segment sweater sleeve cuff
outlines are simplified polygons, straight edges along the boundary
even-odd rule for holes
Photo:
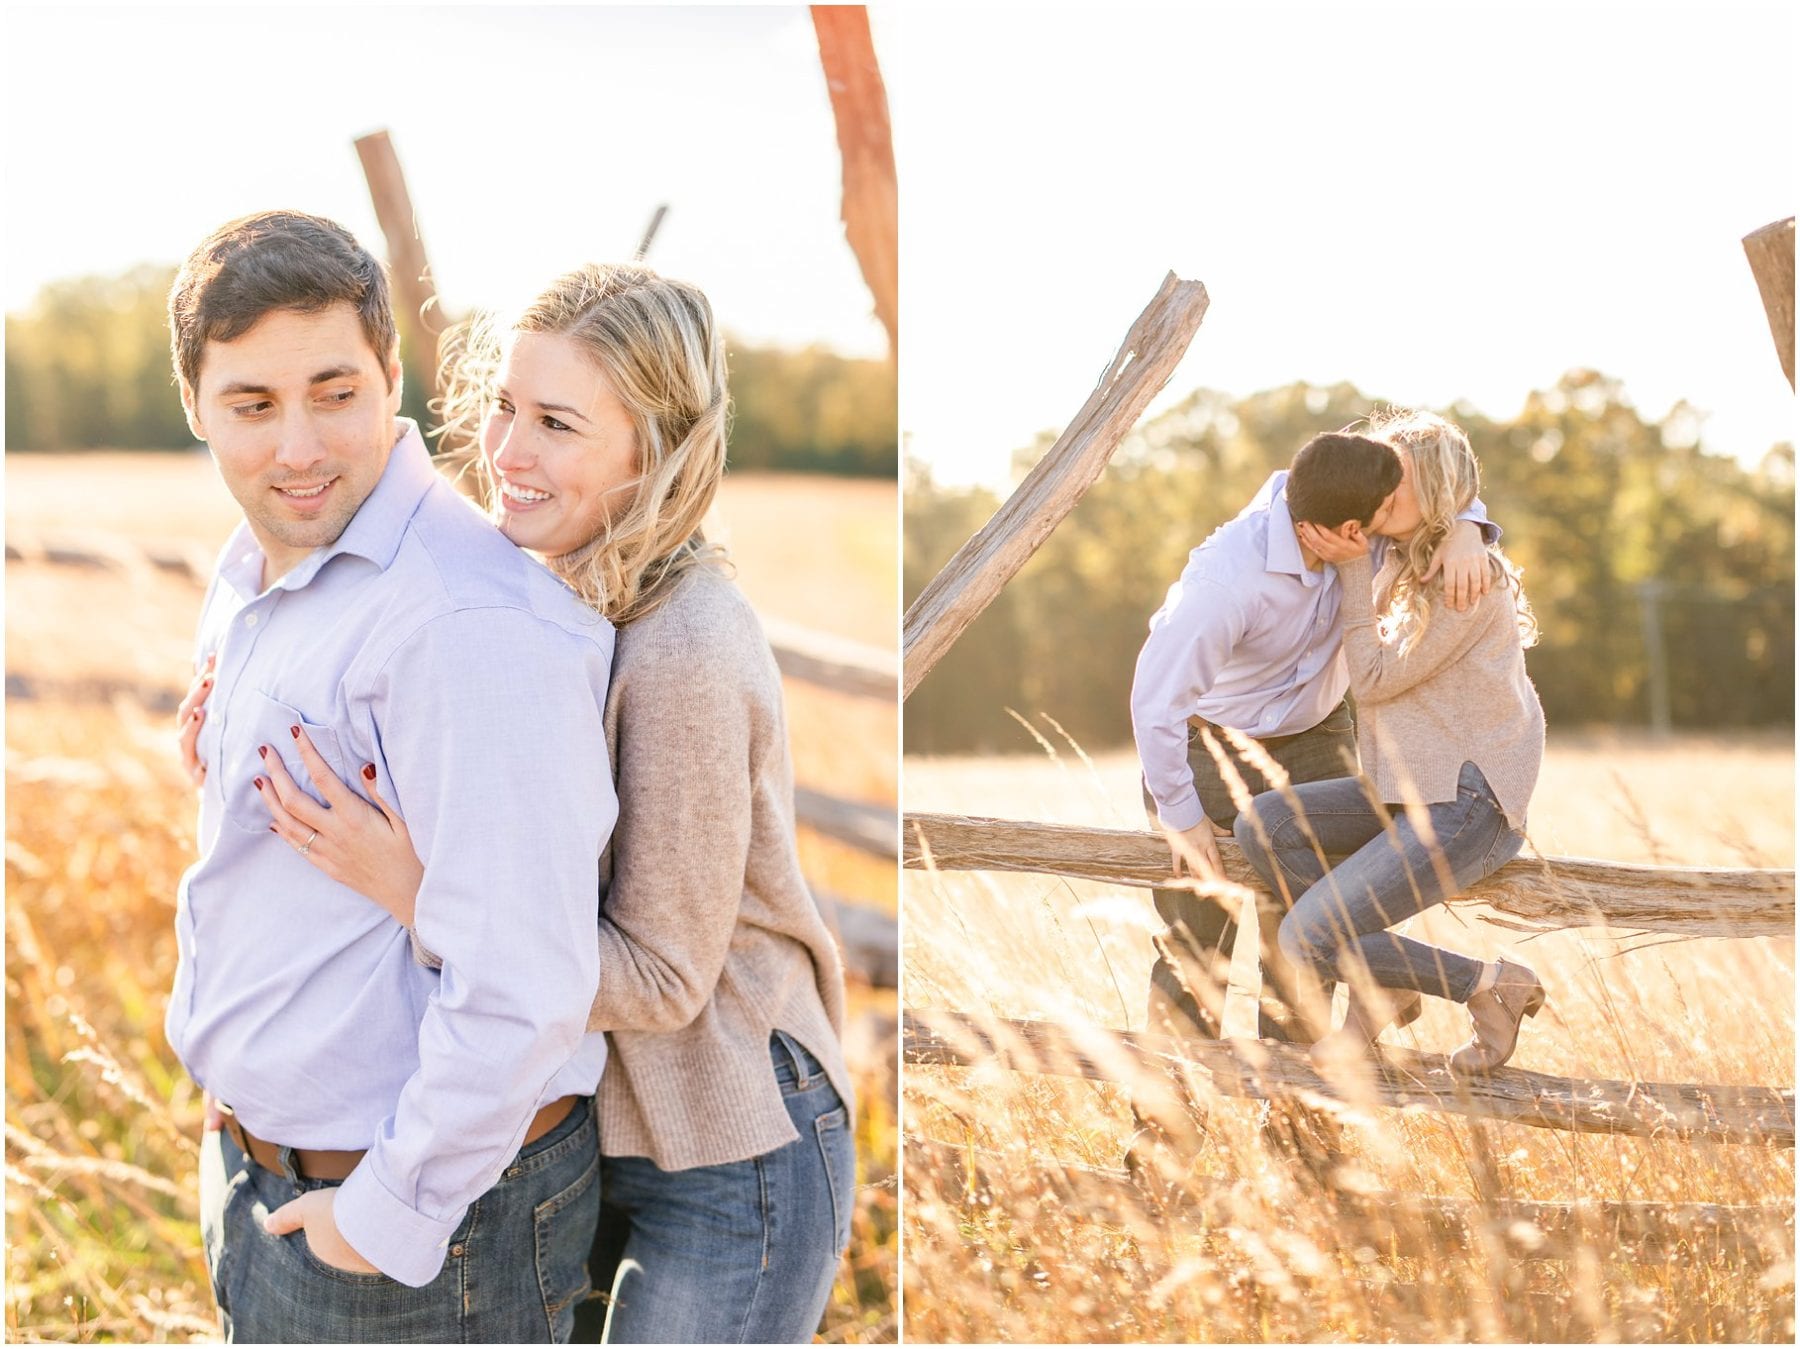
[[[374,1174],[365,1159],[339,1187],[334,1200],[334,1217],[340,1233],[356,1252],[388,1276],[410,1287],[423,1287],[436,1277],[444,1263],[449,1236],[457,1229],[467,1209],[460,1209],[445,1219],[427,1218],[392,1195]]]
[[[1368,554],[1364,553],[1346,562],[1337,564],[1338,578],[1341,589],[1340,607],[1345,623],[1372,619],[1374,615],[1372,562]]]

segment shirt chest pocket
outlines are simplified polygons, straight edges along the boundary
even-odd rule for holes
[[[278,758],[292,784],[323,806],[323,795],[301,759],[300,748],[290,729],[299,725],[340,783],[346,781],[345,760],[336,732],[310,720],[289,704],[252,690],[235,700],[231,715],[222,733],[225,815],[234,826],[249,832],[267,832],[272,822],[270,811],[253,784],[256,777],[270,778],[269,766],[259,751],[266,747],[272,759]]]

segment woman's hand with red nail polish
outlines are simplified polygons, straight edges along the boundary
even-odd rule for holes
[[[206,765],[199,757],[198,740],[205,718],[205,703],[211,692],[214,681],[212,673],[216,665],[216,655],[209,655],[178,707],[176,715],[178,750],[184,770],[196,787],[203,785],[206,775]]]

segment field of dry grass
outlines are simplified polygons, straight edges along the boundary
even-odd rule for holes
[[[1160,1180],[1212,1198],[1207,1223],[1149,1221],[1129,1202],[1063,1207],[1061,1165],[1117,1171],[1134,1128],[1126,1089],[1111,1083],[1015,1073],[993,1066],[907,1069],[906,1333],[913,1340],[1256,1342],[1534,1340],[1791,1341],[1793,1336],[1792,1150],[1583,1134],[1362,1105],[1344,1123],[1350,1187],[1373,1194],[1787,1206],[1787,1225],[1758,1230],[1747,1251],[1681,1244],[1631,1258],[1603,1233],[1590,1230],[1562,1260],[1517,1260],[1492,1247],[1389,1247],[1365,1237],[1302,1169],[1263,1142],[1256,1103],[1201,1091],[1209,1112],[1203,1145],[1159,1158]],[[1502,952],[1531,963],[1552,990],[1547,1012],[1526,1025],[1513,1066],[1569,1077],[1789,1087],[1795,1079],[1792,938],[1626,941],[1592,928],[1527,937],[1439,910],[1414,923],[1413,935],[1489,959]],[[1156,917],[1147,891],[1018,874],[907,873],[904,962],[908,1009],[1141,1029]],[[1667,865],[1793,867],[1794,756],[1789,736],[1649,738],[1599,733],[1555,735],[1531,816],[1538,850]],[[1088,761],[1044,726],[1056,756],[906,760],[906,808],[1142,829],[1134,756],[1113,753]],[[1423,1051],[1450,1050],[1467,1034],[1456,1009],[1429,999],[1426,1016],[1389,1040]],[[1239,950],[1225,1024],[1229,1036],[1254,1035],[1254,953]]]
[[[7,1339],[199,1341],[218,1338],[198,1240],[194,1167],[200,1103],[160,1035],[174,969],[173,906],[177,877],[194,856],[192,795],[176,768],[165,704],[183,686],[200,593],[188,579],[141,563],[142,550],[175,547],[208,556],[231,528],[236,510],[204,456],[8,457],[7,540],[36,560],[46,542],[140,561],[92,568],[10,558],[7,567]],[[760,611],[891,648],[895,632],[895,495],[893,486],[751,476],[730,481],[718,512],[739,558],[739,580]],[[892,994],[853,988],[851,1046],[857,1060],[861,1188],[850,1254],[827,1315],[824,1337],[833,1342],[891,1342],[897,1324],[898,1232]],[[897,799],[895,709],[791,684],[786,689],[798,781],[872,803]],[[800,843],[808,877],[824,888],[894,910],[894,866],[804,832]]]

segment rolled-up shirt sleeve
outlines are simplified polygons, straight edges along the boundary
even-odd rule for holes
[[[1140,653],[1134,675],[1131,704],[1134,737],[1147,786],[1156,803],[1159,818],[1168,827],[1186,830],[1205,818],[1187,756],[1188,720],[1201,696],[1210,689],[1249,624],[1242,604],[1230,590],[1204,577],[1184,576],[1172,589],[1162,609],[1152,618],[1150,634]]]
[[[612,643],[582,640],[524,611],[496,608],[447,614],[428,623],[391,657],[372,689],[381,706],[382,757],[425,870],[414,914],[419,939],[442,959],[441,977],[425,1008],[418,1034],[419,1063],[363,1160],[337,1193],[334,1216],[345,1240],[383,1273],[415,1288],[431,1281],[443,1266],[446,1242],[473,1201],[493,1185],[520,1146],[546,1087],[579,1048],[599,981],[596,933],[599,857],[618,815],[601,726]]]
[[[1498,544],[1503,532],[1499,525],[1489,519],[1486,506],[1480,498],[1476,496],[1465,510],[1458,515],[1458,519],[1476,523],[1482,534],[1485,543],[1490,546]]]

